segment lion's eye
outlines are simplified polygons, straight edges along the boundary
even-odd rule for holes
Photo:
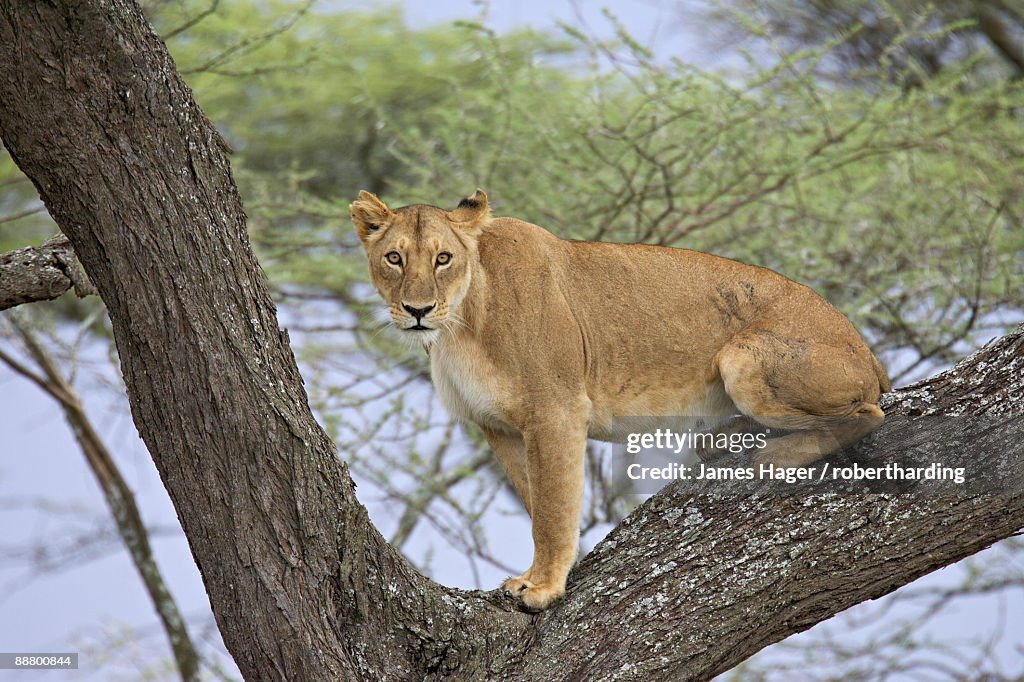
[[[397,251],[393,251],[386,254],[385,258],[387,262],[393,265],[401,265],[402,261],[401,255]]]
[[[439,266],[447,265],[451,260],[452,257],[450,253],[446,252],[442,252],[438,254],[436,260],[436,264]]]

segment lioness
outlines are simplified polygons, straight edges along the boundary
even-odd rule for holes
[[[502,586],[531,610],[544,609],[564,593],[566,577],[576,558],[586,438],[614,440],[613,416],[728,415],[740,412],[769,427],[780,425],[795,432],[769,441],[759,460],[783,467],[803,466],[865,435],[882,424],[883,414],[876,403],[889,386],[884,370],[847,319],[813,291],[774,272],[717,256],[677,248],[564,240],[535,225],[511,218],[491,218],[486,194],[479,189],[450,212],[425,204],[392,209],[364,190],[350,206],[351,217],[368,258],[373,285],[387,303],[395,327],[428,347],[433,385],[451,414],[478,424],[505,469],[532,520],[533,564],[523,575],[507,579]],[[839,430],[829,420],[847,417]]]

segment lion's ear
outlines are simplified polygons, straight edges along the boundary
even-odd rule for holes
[[[359,238],[365,242],[370,238],[380,234],[383,229],[387,227],[394,215],[386,205],[378,197],[371,193],[364,190],[359,193],[357,200],[351,203],[349,207],[350,215]]]
[[[477,188],[474,194],[461,200],[456,209],[448,213],[449,220],[468,230],[479,230],[490,218],[490,210],[486,193],[481,189]]]

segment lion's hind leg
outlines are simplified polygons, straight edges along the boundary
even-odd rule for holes
[[[784,467],[806,466],[832,452],[855,442],[880,426],[885,416],[877,405],[881,390],[870,352],[861,344],[836,345],[811,339],[792,338],[767,330],[755,330],[733,339],[716,356],[717,367],[727,393],[741,412],[770,428],[791,431],[787,435],[769,440],[755,457],[755,463]]]

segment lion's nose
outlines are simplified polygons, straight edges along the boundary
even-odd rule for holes
[[[414,307],[403,303],[403,308],[410,314],[415,317],[418,322],[425,316],[435,308],[434,303],[425,307]]]

